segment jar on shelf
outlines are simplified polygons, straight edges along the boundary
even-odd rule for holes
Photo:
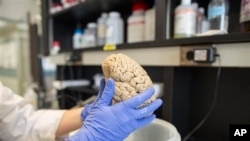
[[[128,19],[127,23],[128,23],[127,39],[128,41],[126,42],[130,43],[137,42],[141,42],[145,40],[145,28],[144,30],[145,24],[145,18],[144,14],[146,9],[146,4],[144,3],[135,3],[132,8],[133,10],[132,14]]]
[[[124,29],[124,24],[119,12],[111,12],[110,11],[109,16],[107,20],[107,24],[106,39],[106,44],[122,44],[124,41],[124,31],[123,27]]]
[[[209,28],[211,30],[217,30],[222,31],[226,33],[228,32],[229,16],[228,17],[229,8],[229,4],[228,0],[211,0],[208,7],[208,12]]]

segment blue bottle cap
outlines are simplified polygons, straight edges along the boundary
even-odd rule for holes
[[[82,34],[84,32],[80,29],[76,29],[74,33],[76,33],[74,34],[78,33]]]

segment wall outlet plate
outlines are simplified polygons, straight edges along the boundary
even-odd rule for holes
[[[200,63],[211,63],[215,62],[216,56],[216,48],[212,47],[208,48],[197,48],[193,50],[193,61]]]
[[[212,66],[212,64],[215,60],[214,61],[212,57],[211,59],[211,56],[208,56],[208,54],[210,55],[210,50],[213,46],[212,44],[208,44],[206,45],[199,45],[181,46],[180,49],[180,65],[183,66]],[[210,61],[207,61],[208,60]]]

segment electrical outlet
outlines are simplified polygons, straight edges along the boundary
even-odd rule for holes
[[[190,46],[181,46],[180,51],[181,55],[180,56],[180,64],[183,66],[211,66],[211,65],[215,60],[216,49],[211,46],[213,45],[210,44],[208,45]]]
[[[81,54],[76,53],[72,53],[67,60],[69,63],[74,63],[81,62],[81,58],[82,60],[81,56],[82,58]]]
[[[211,63],[215,62],[216,54],[216,49],[214,47],[210,47],[208,48],[201,48],[195,49],[193,50],[194,54],[194,56],[193,61],[201,63]]]

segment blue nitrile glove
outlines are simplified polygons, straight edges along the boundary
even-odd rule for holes
[[[107,83],[101,96],[99,100],[95,104],[86,118],[80,130],[74,135],[68,138],[69,141],[120,141],[124,140],[127,136],[135,130],[148,124],[155,119],[155,115],[152,113],[162,104],[162,100],[159,99],[148,105],[142,108],[137,109],[137,107],[143,103],[153,95],[154,91],[152,88],[138,95],[127,100],[116,104],[111,106],[111,102],[114,92],[114,82],[112,79],[108,79]]]
[[[103,77],[100,82],[100,88],[97,96],[93,102],[84,106],[84,108],[81,114],[81,120],[84,121],[84,120],[87,116],[92,108],[95,104],[100,98],[103,92],[105,85],[105,81]]]

